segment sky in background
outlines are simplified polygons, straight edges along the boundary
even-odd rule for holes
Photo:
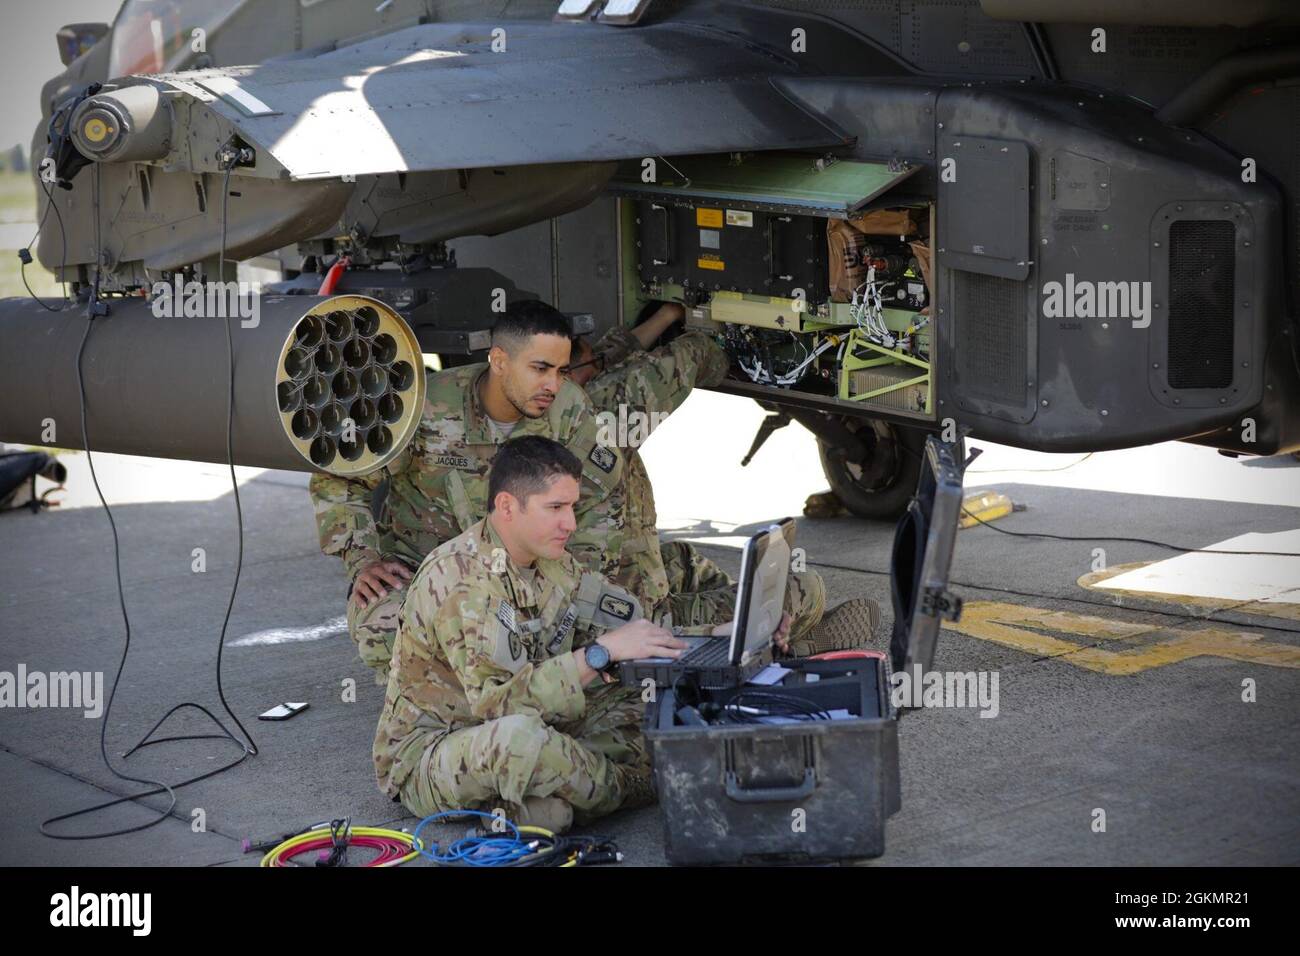
[[[64,69],[59,57],[55,37],[57,30],[65,24],[81,22],[111,22],[121,4],[121,0],[3,0],[3,27],[0,31],[0,74],[3,78],[4,97],[0,97],[0,150],[8,150],[17,143],[29,148],[32,135],[41,117],[40,91],[44,83]]]

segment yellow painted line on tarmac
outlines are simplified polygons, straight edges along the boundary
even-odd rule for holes
[[[1054,658],[1097,673],[1126,676],[1200,656],[1211,656],[1270,666],[1300,668],[1300,647],[1263,640],[1260,635],[1217,628],[1174,630],[1161,626],[995,602],[975,601],[966,604],[960,621],[944,625],[956,632],[1040,657]],[[1138,643],[1132,647],[1117,651],[1097,644]]]

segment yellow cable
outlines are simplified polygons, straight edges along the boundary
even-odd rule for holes
[[[349,831],[352,836],[370,836],[390,838],[406,844],[412,848],[410,853],[379,865],[381,867],[389,867],[399,865],[419,856],[420,847],[410,833],[385,828],[367,827],[352,827]],[[274,867],[282,854],[304,843],[312,841],[329,832],[329,826],[317,828],[287,839],[271,850],[260,860],[260,867]]]
[[[355,836],[375,836],[395,839],[412,847],[411,853],[379,865],[383,867],[397,866],[414,858],[420,854],[420,847],[410,833],[383,828],[365,827],[351,827],[349,833]],[[303,844],[317,839],[329,831],[329,826],[322,826],[287,839],[265,854],[259,863],[263,868],[276,866],[281,855]],[[520,834],[538,835],[555,840],[555,832],[536,826],[522,825],[517,827]],[[567,861],[558,866],[565,868],[578,866],[578,853],[569,854]],[[555,852],[554,846],[537,851],[539,855]]]
[[[540,827],[528,825],[522,825],[517,827],[520,833],[527,833],[545,836],[555,840],[556,835],[553,832]],[[578,866],[578,854],[576,851],[569,854],[566,862],[559,864],[559,868],[566,868]],[[539,854],[546,853],[555,852],[555,848],[551,847],[549,850],[539,851]]]

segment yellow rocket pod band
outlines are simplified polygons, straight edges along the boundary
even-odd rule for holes
[[[300,453],[317,469],[344,476],[365,474],[380,468],[399,453],[416,431],[423,406],[425,382],[419,342],[404,320],[386,304],[364,296],[341,295],[317,304],[299,320],[283,348],[277,373],[277,396],[283,429]]]

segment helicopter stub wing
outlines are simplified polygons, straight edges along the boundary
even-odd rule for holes
[[[830,147],[851,141],[833,124],[789,100],[770,80],[799,72],[796,65],[737,37],[693,25],[661,24],[620,31],[596,24],[514,23],[418,25],[311,58],[160,75],[149,79],[206,105],[183,113],[191,126],[202,123],[209,110],[275,161],[246,172],[303,179],[548,163],[604,161],[695,153]],[[206,140],[191,129],[190,143]]]

